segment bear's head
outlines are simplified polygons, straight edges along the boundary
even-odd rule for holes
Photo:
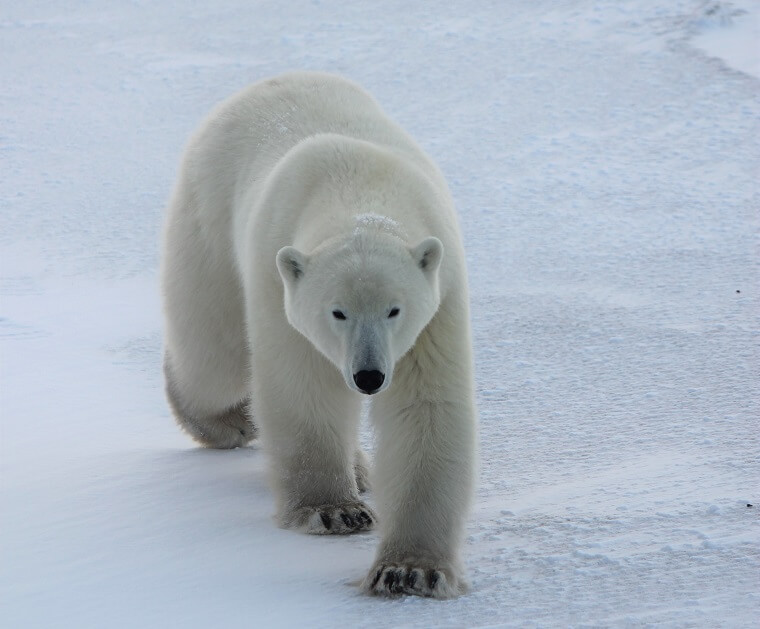
[[[304,336],[329,360],[339,369],[348,387],[364,394],[378,393],[390,387],[395,363],[413,347],[418,336],[435,314],[440,304],[439,271],[443,254],[443,245],[436,237],[430,237],[410,248],[397,238],[382,234],[356,234],[347,241],[324,246],[307,255],[288,245],[277,253],[276,264],[284,284],[285,310],[289,323]]]

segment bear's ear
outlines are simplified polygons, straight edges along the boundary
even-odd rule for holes
[[[426,238],[411,250],[411,254],[417,265],[423,272],[433,274],[437,271],[441,263],[443,254],[443,245],[439,239],[433,236]]]
[[[276,258],[276,262],[278,270],[283,280],[287,284],[294,283],[304,275],[306,265],[308,261],[307,257],[292,246],[286,246],[278,251]]]

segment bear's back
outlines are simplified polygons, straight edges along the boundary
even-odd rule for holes
[[[206,156],[206,161],[195,168],[200,176],[211,172],[229,188],[250,190],[251,184],[262,180],[282,157],[303,140],[319,134],[334,134],[369,142],[401,153],[424,169],[432,168],[431,162],[408,135],[386,115],[374,98],[353,82],[338,76],[314,72],[293,72],[256,83],[229,98],[215,108],[191,143],[197,146],[196,155]]]

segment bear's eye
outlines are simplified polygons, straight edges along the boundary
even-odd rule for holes
[[[338,310],[333,310],[332,313],[333,317],[338,320],[346,320],[346,316],[342,311]]]
[[[390,310],[390,311],[388,315],[388,318],[392,318],[396,317],[400,313],[400,309],[396,307],[395,307]]]

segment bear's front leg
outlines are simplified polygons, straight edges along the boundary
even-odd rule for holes
[[[374,528],[377,518],[373,510],[359,498],[359,492],[363,487],[364,459],[357,454],[357,428],[360,406],[358,396],[346,388],[342,381],[332,382],[334,369],[319,362],[319,357],[303,378],[296,379],[291,391],[271,368],[260,377],[254,396],[257,411],[261,417],[262,440],[271,460],[271,474],[278,504],[278,519],[281,526],[313,534],[349,534]],[[292,373],[297,369],[309,369],[306,364],[291,365]]]
[[[469,388],[465,386],[457,401],[423,399],[429,391],[423,379],[412,377],[398,382],[402,390],[396,395],[390,391],[379,396],[372,411],[378,434],[375,485],[381,529],[381,543],[375,562],[362,585],[366,593],[390,596],[409,594],[440,598],[451,598],[464,592],[467,588],[460,556],[465,521],[472,495],[475,461],[475,412]],[[414,398],[413,390],[424,396],[412,402],[404,390]],[[435,394],[439,397],[446,396],[446,389],[439,387]],[[448,374],[437,373],[444,384]]]
[[[284,420],[295,431],[278,439],[273,439],[269,441],[274,483],[278,500],[278,519],[283,527],[300,530],[310,534],[348,534],[373,529],[378,518],[372,509],[360,499],[355,468],[355,444],[350,443],[350,435],[342,434],[327,424],[326,420],[312,417],[306,420],[291,417]]]

